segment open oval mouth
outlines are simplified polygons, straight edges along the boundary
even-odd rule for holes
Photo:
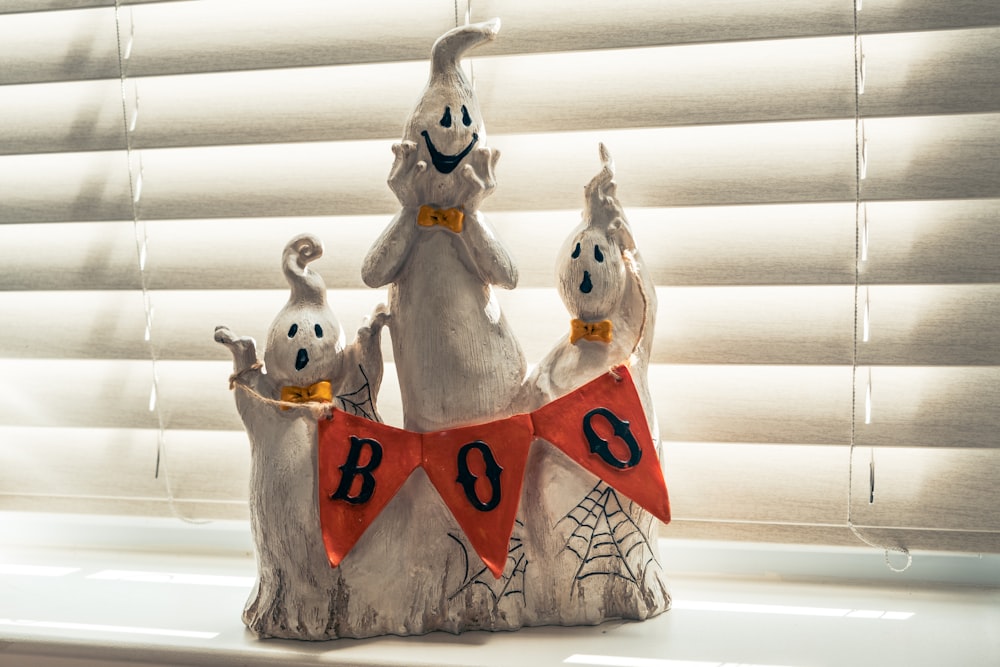
[[[589,271],[584,271],[583,279],[579,287],[580,291],[585,294],[589,294],[593,290],[593,285],[590,276]]]
[[[298,351],[295,362],[295,368],[298,372],[304,369],[309,362],[308,351],[304,348],[300,348]]]
[[[452,155],[446,155],[437,150],[429,136],[428,132],[425,130],[420,133],[424,138],[427,147],[431,157],[432,164],[440,173],[447,174],[451,173],[458,165],[464,157],[468,155],[478,140],[478,133],[473,133],[471,142],[459,153]]]

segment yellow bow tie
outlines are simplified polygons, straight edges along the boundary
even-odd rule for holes
[[[281,401],[295,403],[318,402],[328,403],[332,401],[332,389],[330,381],[320,381],[307,387],[289,386],[285,386],[281,388]],[[281,406],[281,410],[288,410],[289,406]]]
[[[456,233],[461,233],[463,226],[464,215],[461,209],[456,208],[440,209],[436,209],[428,205],[424,205],[420,207],[417,221],[419,225],[429,227],[437,225],[442,226]]]
[[[609,320],[604,320],[597,322],[586,322],[580,319],[574,318],[571,322],[570,342],[576,344],[578,340],[582,338],[591,341],[598,341],[606,343],[610,343],[612,339],[612,322]]]

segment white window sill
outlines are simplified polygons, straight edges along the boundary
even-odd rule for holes
[[[433,634],[421,637],[342,640],[318,643],[255,639],[243,626],[239,617],[255,572],[245,526],[229,524],[206,527],[153,522],[129,529],[133,546],[157,547],[150,551],[98,548],[118,541],[119,522],[88,518],[74,518],[53,537],[50,526],[32,516],[0,515],[5,544],[0,545],[0,666],[94,667],[112,662],[116,665],[386,665],[486,666],[583,664],[634,667],[713,667],[727,665],[810,667],[823,665],[942,666],[1000,665],[1000,559],[996,556],[917,554],[911,570],[899,576],[886,569],[880,553],[869,549],[818,549],[663,541],[660,554],[670,573],[674,609],[644,623],[613,622],[594,627],[529,628],[513,633]],[[208,544],[215,553],[194,554],[195,546]],[[160,540],[176,545],[166,550]]]

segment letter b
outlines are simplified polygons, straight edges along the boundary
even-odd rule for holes
[[[383,452],[382,445],[374,439],[351,436],[350,441],[350,449],[345,463],[338,468],[342,471],[341,480],[335,492],[329,496],[331,500],[343,500],[351,504],[363,504],[370,500],[374,492],[376,484],[373,472],[381,463]],[[362,450],[366,444],[370,450],[370,457],[365,465],[359,466]],[[361,476],[361,487],[357,494],[352,496],[350,492],[355,479],[357,475]]]

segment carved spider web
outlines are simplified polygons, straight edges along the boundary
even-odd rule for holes
[[[364,379],[364,383],[359,388],[352,392],[337,395],[336,397],[339,401],[341,406],[344,411],[374,421],[382,422],[377,413],[372,395],[369,379],[362,366],[359,364],[358,369]]]
[[[508,564],[500,578],[496,579],[485,565],[474,573],[470,571],[469,549],[460,537],[452,533],[448,533],[448,537],[452,539],[461,549],[464,561],[464,574],[461,584],[456,591],[449,596],[450,601],[467,589],[473,586],[481,586],[486,588],[490,593],[495,603],[509,596],[520,595],[523,603],[525,601],[524,576],[528,563],[521,538],[513,534],[510,541],[507,560]],[[523,527],[523,522],[515,520],[516,526]]]
[[[616,491],[600,480],[587,496],[560,521],[571,521],[577,525],[569,537],[565,549],[575,554],[581,563],[574,576],[577,581],[593,576],[617,576],[638,585],[649,563],[655,560],[655,554],[645,534],[629,513],[635,505],[630,501],[627,510],[623,507]]]

